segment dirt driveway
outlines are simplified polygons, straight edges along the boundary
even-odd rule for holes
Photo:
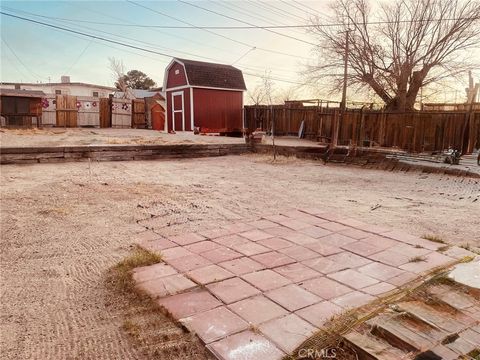
[[[43,164],[22,166],[1,166],[1,296],[1,349],[4,359],[80,359],[89,358],[116,359],[145,358],[141,350],[134,347],[122,329],[122,312],[115,307],[103,281],[107,270],[127,254],[134,234],[139,228],[135,221],[155,215],[164,219],[162,233],[169,234],[185,230],[196,230],[243,217],[252,218],[292,207],[321,207],[371,223],[392,226],[418,235],[433,234],[453,243],[479,246],[478,217],[480,210],[480,185],[479,180],[417,173],[394,173],[348,167],[322,165],[318,162],[282,159],[274,166],[266,156],[248,155],[244,156],[169,161]],[[166,324],[158,331],[175,333],[178,329],[172,324]]]

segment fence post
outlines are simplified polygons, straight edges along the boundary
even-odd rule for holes
[[[332,148],[336,148],[338,143],[339,122],[338,110],[334,110],[334,116],[332,130],[332,140],[331,142]]]

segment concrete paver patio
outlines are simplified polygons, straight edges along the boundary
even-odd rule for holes
[[[149,230],[138,235],[137,243],[145,249],[161,253],[166,264],[158,264],[134,270],[134,278],[138,286],[152,296],[181,323],[199,336],[213,354],[220,359],[278,359],[292,351],[334,315],[365,304],[439,266],[445,266],[466,255],[462,248],[450,247],[447,254],[436,251],[442,245],[398,231],[369,225],[354,219],[342,218],[318,209],[298,209],[267,216],[252,222],[238,222],[219,228],[166,238]],[[421,261],[412,261],[415,256],[421,256]]]

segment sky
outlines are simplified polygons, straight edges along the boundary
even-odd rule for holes
[[[136,69],[145,72],[161,87],[163,80],[164,70],[173,57],[185,58],[229,64],[233,64],[244,72],[247,88],[252,89],[258,84],[261,76],[268,72],[278,92],[287,92],[305,81],[301,74],[305,64],[317,61],[311,51],[316,40],[303,29],[275,29],[276,33],[260,29],[227,29],[211,30],[189,29],[164,29],[149,27],[138,27],[134,25],[177,26],[240,26],[246,23],[257,25],[305,25],[313,15],[320,15],[327,23],[329,18],[327,1],[280,0],[261,2],[255,0],[225,1],[208,0],[150,1],[1,1],[1,11],[19,16],[107,38],[122,43],[148,49],[157,53],[150,53],[66,32],[2,15],[0,29],[1,35],[0,78],[1,82],[58,82],[61,75],[69,75],[73,81],[113,86],[114,79],[108,63],[110,57],[122,60],[127,70]],[[302,98],[321,97],[335,98],[318,88],[304,87],[295,91],[295,95]],[[438,96],[451,99],[454,91],[461,97],[467,80],[465,76],[465,83],[456,83],[440,92]],[[212,10],[207,11],[196,6]],[[352,99],[356,94],[349,94]]]

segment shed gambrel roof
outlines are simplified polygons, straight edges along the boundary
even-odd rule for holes
[[[184,65],[188,82],[190,86],[200,86],[224,89],[246,90],[246,88],[243,76],[242,71],[230,65],[197,61],[179,58],[175,58],[175,60]]]

